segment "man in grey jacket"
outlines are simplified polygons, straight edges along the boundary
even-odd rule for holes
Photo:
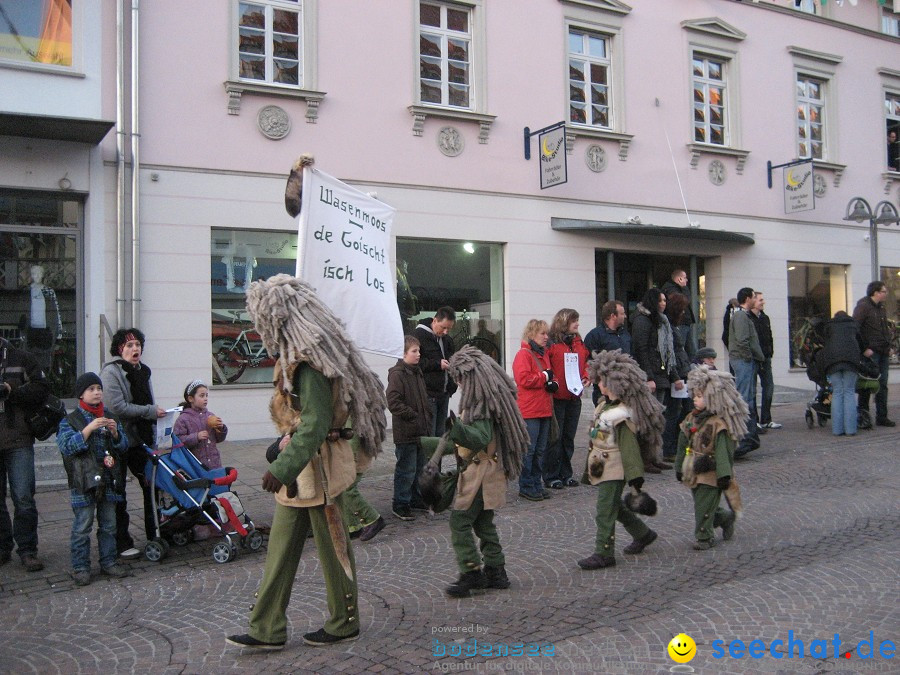
[[[756,400],[756,381],[759,364],[763,363],[765,358],[761,348],[757,332],[750,314],[755,302],[753,288],[746,287],[739,290],[737,296],[739,308],[735,310],[730,321],[728,346],[730,363],[735,375],[735,384],[742,397],[748,405],[750,412],[747,428],[747,433],[740,442],[735,452],[735,458],[740,457],[760,447],[757,425]]]

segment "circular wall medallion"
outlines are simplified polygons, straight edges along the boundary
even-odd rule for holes
[[[827,183],[824,177],[820,174],[814,174],[814,192],[815,196],[821,198],[826,194],[827,188]]]
[[[716,159],[710,162],[708,169],[709,180],[715,185],[720,186],[726,181],[726,169],[724,164],[720,160]]]
[[[600,146],[596,144],[592,144],[586,149],[585,156],[585,161],[589,169],[594,172],[601,172],[605,170],[607,166],[607,156],[605,150]]]
[[[285,110],[278,106],[272,105],[264,107],[259,111],[257,121],[259,130],[268,138],[274,140],[279,140],[287,136],[291,128],[291,120]]]
[[[437,140],[440,151],[448,157],[454,157],[460,155],[464,148],[464,139],[457,129],[453,127],[448,126],[440,129]]]

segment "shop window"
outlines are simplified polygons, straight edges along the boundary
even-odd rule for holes
[[[824,322],[833,317],[835,312],[842,310],[852,313],[852,308],[848,302],[847,281],[848,266],[788,261],[787,266],[788,290],[788,312],[790,343],[789,348],[789,367],[806,367],[813,349],[822,342],[820,329]]]
[[[80,294],[79,278],[81,203],[48,195],[0,192],[0,335],[16,347],[31,353],[45,372],[53,393],[60,398],[71,398],[79,365],[78,325]]]
[[[213,229],[211,235],[211,313],[212,382],[217,385],[268,383],[272,381],[274,357],[266,352],[259,335],[254,329],[246,308],[245,294],[251,282],[282,273],[295,275],[297,254],[297,233],[250,230],[235,230]]]
[[[50,2],[0,2],[0,60],[22,64],[43,64],[70,68],[73,64],[72,19],[72,0],[54,0]]]
[[[502,364],[504,335],[503,276],[502,245],[476,242],[419,240],[398,238],[396,243],[397,261],[397,286],[398,304],[405,334],[413,334],[417,323],[422,319],[431,318],[439,307],[449,306],[454,308],[457,318],[451,334],[457,349],[464,344],[472,344],[489,354]]]
[[[881,279],[886,285],[888,293],[884,302],[891,336],[890,363],[895,364],[900,363],[900,267],[881,267]]]

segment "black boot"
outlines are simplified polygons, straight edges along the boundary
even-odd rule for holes
[[[488,585],[488,581],[482,570],[478,569],[461,574],[457,581],[447,587],[446,591],[451,597],[460,598],[470,597],[472,590],[486,589]]]
[[[507,589],[511,585],[506,573],[504,565],[494,566],[488,566],[486,565],[484,569],[484,573],[487,580],[487,587],[494,589]]]

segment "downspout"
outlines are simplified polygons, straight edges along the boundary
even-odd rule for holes
[[[116,43],[117,47],[116,66],[116,178],[117,182],[116,207],[116,328],[122,327],[125,321],[125,271],[126,267],[125,254],[125,191],[126,169],[125,161],[124,96],[125,43],[124,36],[124,0],[116,0]]]
[[[132,261],[131,318],[131,326],[138,326],[140,315],[140,192],[139,188],[140,176],[139,146],[140,142],[139,119],[139,0],[132,0],[131,51],[131,141],[132,163],[131,203],[132,231]]]

